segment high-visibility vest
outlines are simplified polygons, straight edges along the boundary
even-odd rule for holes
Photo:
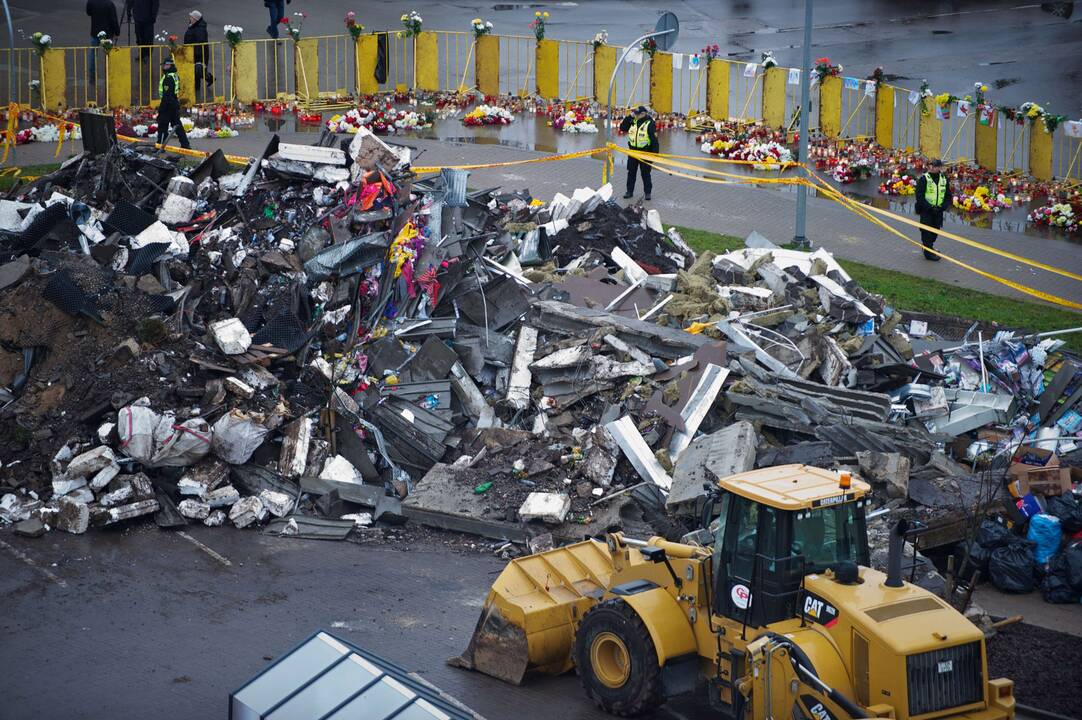
[[[180,87],[179,76],[176,72],[164,74],[160,79],[158,88],[159,90],[159,97],[163,97],[165,93],[164,85],[166,78],[171,78],[174,86],[174,92],[179,98]]]
[[[947,186],[947,180],[944,173],[940,173],[938,184],[933,178],[930,173],[926,173],[924,177],[926,183],[925,192],[925,199],[930,206],[935,207],[942,207],[945,201]]]
[[[648,128],[650,121],[649,117],[642,120],[634,120],[628,132],[628,146],[633,149],[637,149],[641,150],[650,147],[650,142]]]

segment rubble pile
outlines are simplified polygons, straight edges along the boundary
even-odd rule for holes
[[[411,173],[409,147],[389,145],[364,128],[343,142],[328,133],[313,147],[270,142],[262,155],[237,172],[217,153],[195,167],[179,165],[138,146],[78,157],[0,201],[0,518],[33,535],[52,527],[74,533],[151,514],[162,527],[231,524],[294,537],[335,538],[408,523],[487,536],[504,555],[534,550],[619,526],[630,532],[679,538],[699,529],[706,482],[752,468],[798,463],[858,472],[877,487],[882,521],[899,516],[919,521],[914,539],[922,552],[962,541],[988,512],[1001,511],[1019,536],[1028,516],[1071,512],[1082,374],[1059,340],[978,329],[960,339],[935,319],[909,318],[861,288],[828,253],[786,250],[753,233],[742,251],[697,254],[652,210],[613,203],[611,186],[578,189],[543,202],[526,191],[467,191],[468,172],[450,170],[423,180]],[[1043,564],[1067,567],[1058,543]],[[932,583],[944,581],[926,560],[920,573]],[[1039,521],[1043,554],[1050,544],[1049,523]],[[872,528],[873,545],[885,544],[885,533]]]

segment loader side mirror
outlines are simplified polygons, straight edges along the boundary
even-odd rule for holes
[[[643,557],[650,562],[655,563],[663,563],[666,559],[666,554],[664,548],[653,546],[648,546],[646,547],[640,548],[640,552]]]

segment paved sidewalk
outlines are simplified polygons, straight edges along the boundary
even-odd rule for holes
[[[743,237],[754,230],[779,243],[789,242],[793,236],[796,196],[794,190],[740,186],[722,186],[669,176],[655,170],[652,207],[658,208],[664,224],[675,224]],[[924,260],[919,249],[831,201],[813,196],[808,203],[807,237],[817,246],[822,246],[839,257],[1004,296],[1030,300],[1035,299],[948,262],[934,263]],[[601,162],[586,158],[575,160],[471,171],[470,185],[476,188],[498,186],[508,189],[528,188],[535,196],[548,201],[557,192],[568,194],[576,187],[600,185]],[[942,238],[936,248],[979,269],[1076,302],[1082,302],[1082,283]],[[1068,241],[954,224],[948,228],[964,237],[1082,275],[1082,245]],[[418,166],[497,163],[541,157],[545,154],[497,145],[421,139],[408,136],[391,140],[416,148]],[[192,141],[195,148],[203,150],[219,148],[230,154],[251,155],[262,150],[268,136],[264,133],[247,132],[234,139],[208,139]],[[33,144],[18,148],[17,165],[54,162],[55,145]],[[279,135],[284,142],[312,143],[316,137],[311,133],[284,132]],[[622,195],[625,172],[618,157],[616,174],[617,196]],[[917,229],[902,225],[899,229],[910,237],[919,237]],[[1064,324],[1076,322],[1071,311],[1064,309]],[[65,144],[62,158],[72,144]]]

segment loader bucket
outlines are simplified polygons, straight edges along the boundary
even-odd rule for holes
[[[593,539],[576,544],[512,560],[493,584],[470,642],[462,656],[449,660],[451,665],[476,670],[514,684],[520,684],[529,670],[557,674],[571,670],[575,631],[579,620],[607,592],[614,569],[612,557],[605,543]]]

